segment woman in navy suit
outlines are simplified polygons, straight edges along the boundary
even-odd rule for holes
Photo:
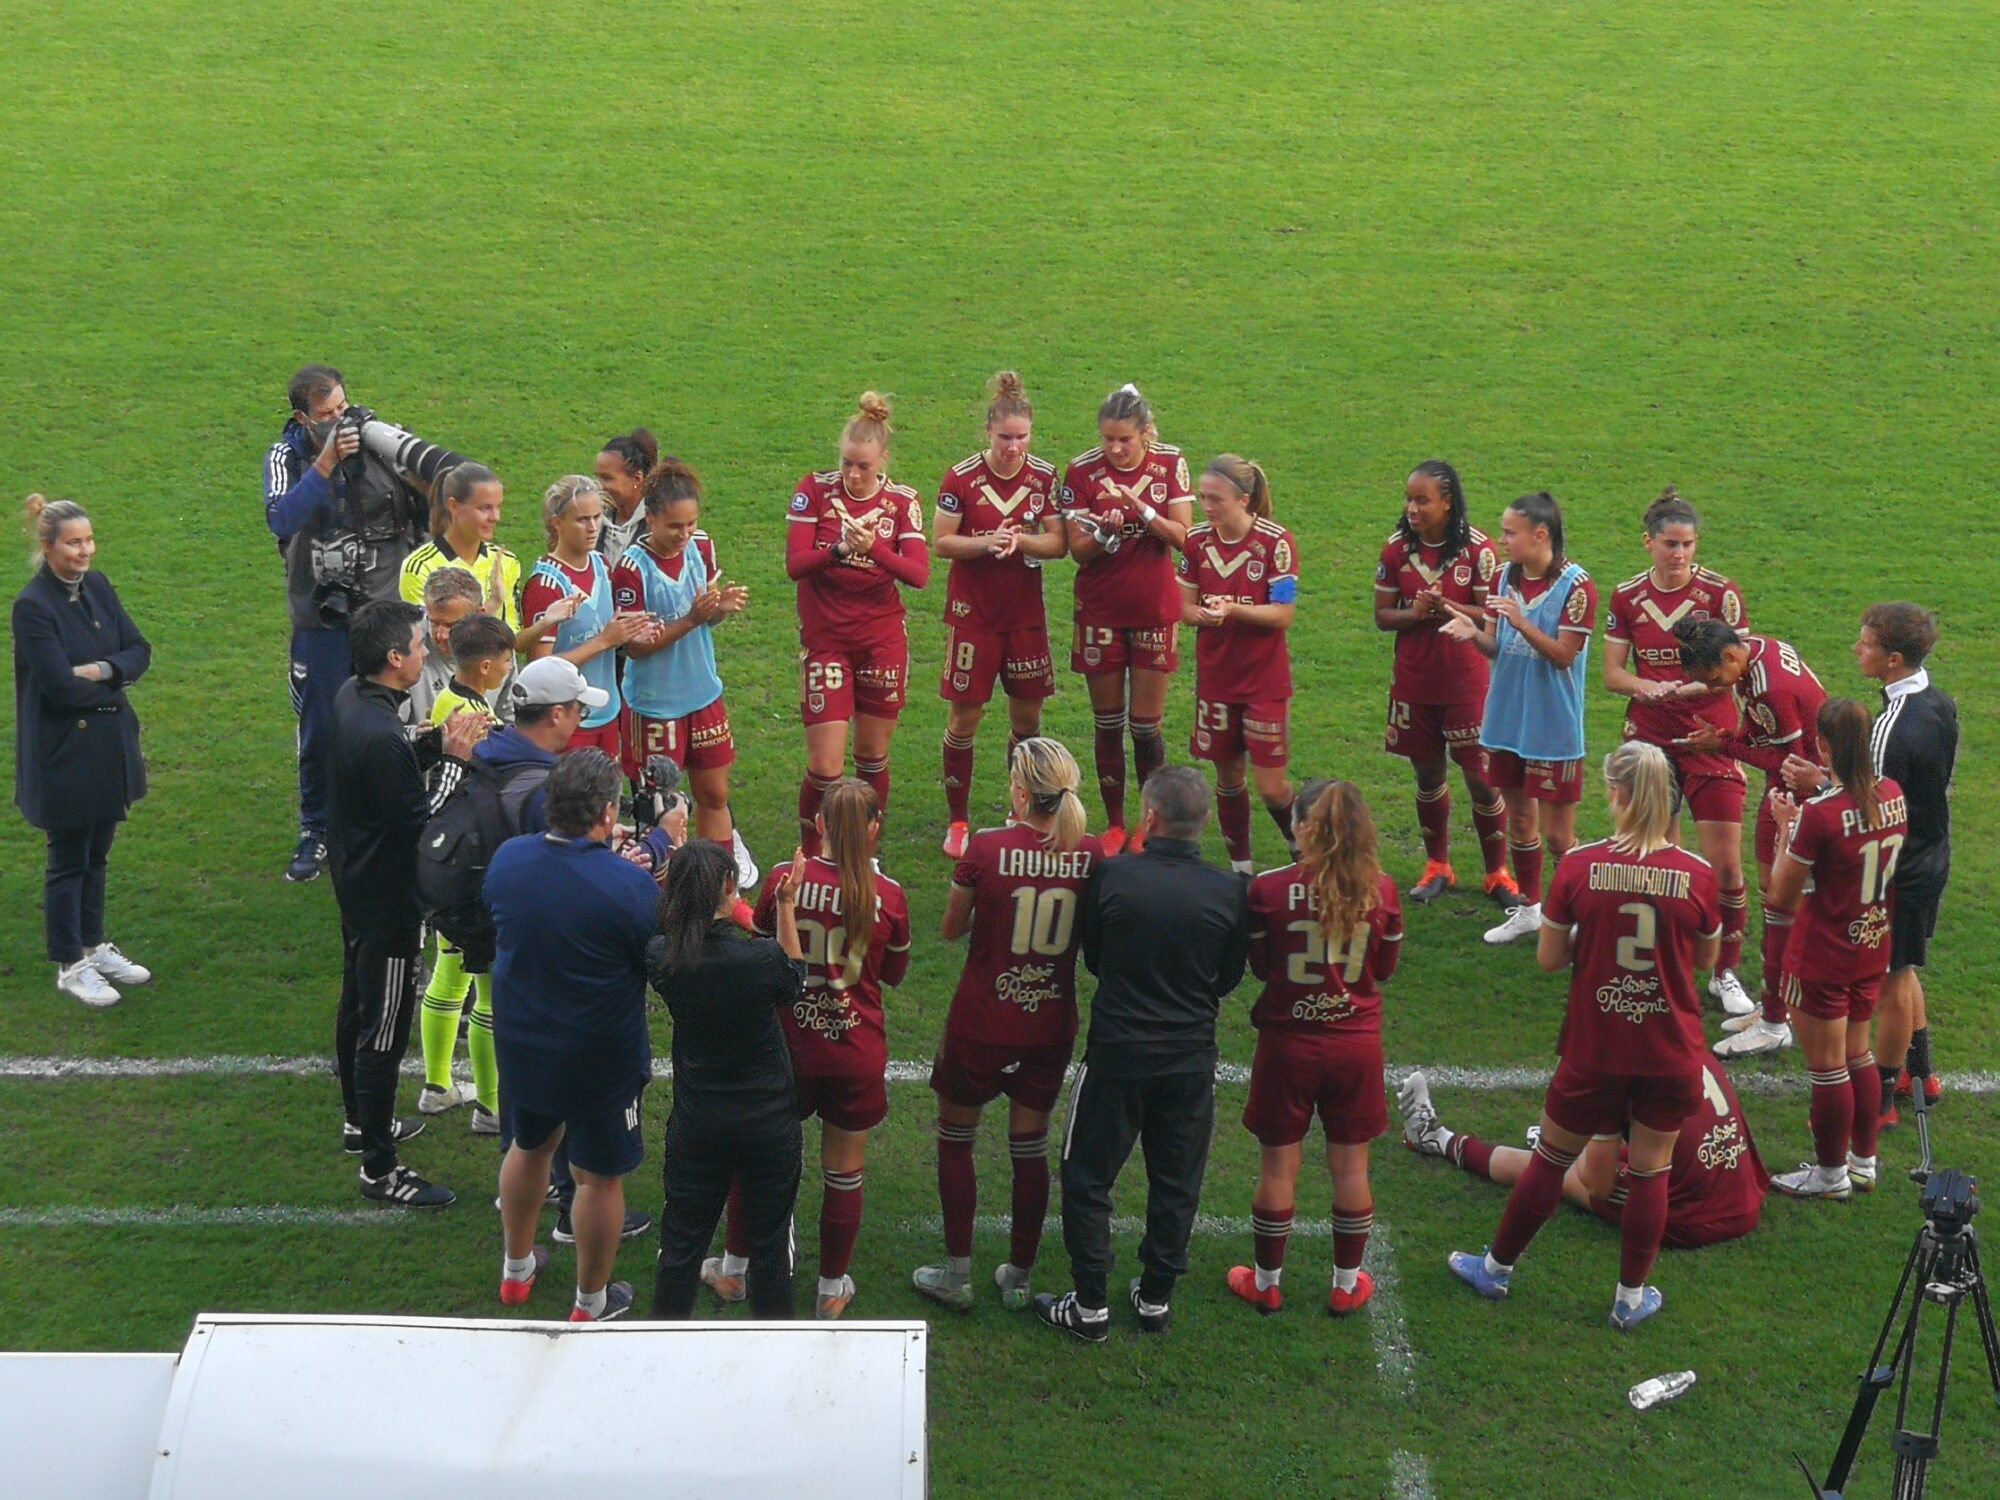
[[[90,1007],[110,1006],[121,998],[114,984],[144,984],[152,975],[105,939],[106,862],[118,824],[147,789],[137,719],[125,692],[150,666],[151,651],[106,578],[90,570],[95,547],[91,522],[80,505],[36,496],[27,500],[27,515],[36,542],[34,575],[13,603],[12,618],[16,696],[16,803],[30,824],[46,832],[48,849],[44,894],[47,957],[57,964],[57,989]]]

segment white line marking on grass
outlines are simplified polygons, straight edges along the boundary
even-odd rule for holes
[[[1197,1214],[1192,1231],[1196,1236],[1248,1238],[1252,1232],[1249,1218]],[[902,1218],[895,1223],[898,1232],[942,1234],[942,1216],[933,1214]],[[1329,1219],[1298,1220],[1293,1227],[1293,1237],[1329,1238],[1332,1232]],[[985,1215],[975,1218],[975,1232],[1005,1234],[1011,1229],[1011,1218],[1000,1215]],[[1147,1224],[1143,1217],[1119,1216],[1112,1219],[1112,1231],[1117,1234],[1143,1234]],[[1044,1223],[1045,1236],[1052,1239],[1060,1236],[1062,1224],[1061,1214],[1050,1214]]]
[[[331,1058],[258,1055],[217,1055],[170,1058],[114,1057],[0,1056],[0,1080],[122,1079],[197,1076],[332,1076]],[[1546,1088],[1553,1069],[1530,1067],[1471,1067],[1446,1064],[1422,1067],[1433,1087],[1474,1091],[1531,1091]],[[1739,1093],[1773,1096],[1798,1096],[1810,1092],[1805,1074],[1746,1071],[1730,1075]],[[2000,1072],[1966,1072],[1939,1075],[1946,1091],[1971,1095],[2000,1094]],[[897,1084],[927,1084],[932,1064],[922,1060],[891,1060],[886,1081]],[[1250,1070],[1241,1064],[1221,1063],[1215,1076],[1222,1085],[1247,1085]],[[1391,1064],[1384,1072],[1393,1083],[1415,1069],[1412,1064]],[[654,1063],[655,1078],[671,1079],[671,1063],[661,1058]],[[410,1057],[401,1067],[405,1076],[419,1076],[421,1061]],[[459,1076],[470,1076],[461,1063]]]
[[[1368,1318],[1369,1332],[1376,1351],[1378,1372],[1399,1397],[1410,1398],[1416,1391],[1416,1358],[1399,1292],[1400,1280],[1395,1258],[1392,1234],[1387,1223],[1378,1217],[1373,1227],[1365,1258],[1376,1285]]]
[[[1397,1500],[1434,1500],[1435,1493],[1428,1458],[1397,1449],[1391,1456],[1391,1478]]]
[[[410,1215],[382,1209],[335,1209],[274,1205],[270,1206],[206,1208],[179,1206],[161,1209],[54,1206],[35,1208],[0,1208],[0,1229],[103,1228],[199,1228],[340,1227],[410,1223]]]

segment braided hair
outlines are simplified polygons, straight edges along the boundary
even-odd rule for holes
[[[1433,479],[1448,502],[1449,510],[1442,547],[1441,564],[1452,560],[1471,546],[1471,529],[1460,476],[1451,464],[1441,460],[1425,460],[1412,471],[1412,476],[1423,475]],[[1398,517],[1396,536],[1413,554],[1420,543],[1420,538],[1410,524],[1406,508]]]

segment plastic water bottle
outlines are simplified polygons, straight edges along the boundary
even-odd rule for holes
[[[1628,1399],[1635,1410],[1642,1411],[1674,1401],[1694,1386],[1697,1379],[1696,1373],[1690,1370],[1653,1377],[1632,1387],[1628,1394]]]

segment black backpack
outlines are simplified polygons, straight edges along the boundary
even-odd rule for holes
[[[475,757],[461,783],[425,827],[419,846],[416,891],[430,924],[454,945],[476,949],[492,942],[494,928],[483,895],[487,866],[502,843],[522,832],[523,809],[533,792],[545,784],[551,768],[543,763],[521,762],[497,768]]]

